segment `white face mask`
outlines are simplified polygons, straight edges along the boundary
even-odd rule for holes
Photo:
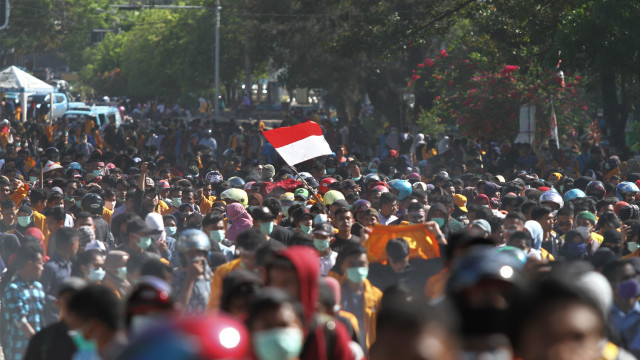
[[[575,230],[580,231],[584,231],[588,233],[590,233],[591,232],[589,227],[583,226],[578,226],[580,227],[576,227]]]

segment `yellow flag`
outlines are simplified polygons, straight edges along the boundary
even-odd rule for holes
[[[410,258],[421,258],[428,259],[440,257],[440,250],[434,234],[430,232],[424,224],[406,225],[383,225],[377,224],[373,226],[373,230],[368,239],[363,245],[368,251],[369,260],[372,262],[379,262],[386,263],[386,246],[389,240],[396,238],[403,238],[408,242],[410,249]]]

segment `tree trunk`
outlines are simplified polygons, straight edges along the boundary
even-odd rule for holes
[[[399,94],[398,89],[394,88],[392,82],[388,80],[382,75],[371,76],[367,79],[366,84],[367,91],[370,100],[376,111],[380,112],[388,121],[391,126],[399,126],[402,108],[401,107],[401,94]]]
[[[625,119],[620,116],[618,101],[615,72],[611,69],[606,69],[601,72],[601,86],[603,105],[604,114],[606,121],[606,128],[608,132],[608,139],[611,144],[615,144],[619,147],[623,147],[625,144]]]

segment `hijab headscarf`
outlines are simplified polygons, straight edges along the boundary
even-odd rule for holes
[[[525,223],[524,227],[528,230],[532,238],[532,248],[538,251],[540,251],[542,243],[543,237],[544,232],[541,226],[538,222],[533,220],[530,220]]]
[[[242,205],[238,203],[232,203],[227,206],[227,217],[229,221],[230,225],[226,233],[226,236],[229,241],[235,242],[236,239],[239,233],[244,230],[249,228],[253,226],[253,221],[250,215]]]

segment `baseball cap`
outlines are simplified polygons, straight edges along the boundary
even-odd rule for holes
[[[135,218],[135,219],[128,223],[127,226],[127,234],[136,233],[151,234],[156,232],[158,231],[148,226],[145,221],[140,218]]]
[[[300,197],[304,199],[304,200],[308,200],[309,198],[309,192],[308,190],[303,188],[298,188],[300,189],[296,189],[294,193],[294,197]]]
[[[454,200],[455,204],[458,208],[464,212],[468,212],[467,208],[466,207],[467,203],[467,199],[466,196],[459,194],[455,194],[454,196]]]
[[[300,221],[305,218],[313,219],[314,218],[314,214],[310,213],[308,209],[306,207],[302,207],[295,210],[292,215],[293,218],[296,223]]]
[[[333,236],[334,233],[333,228],[331,224],[327,222],[322,222],[317,224],[316,224],[313,229],[312,234],[317,234],[323,236]]]

